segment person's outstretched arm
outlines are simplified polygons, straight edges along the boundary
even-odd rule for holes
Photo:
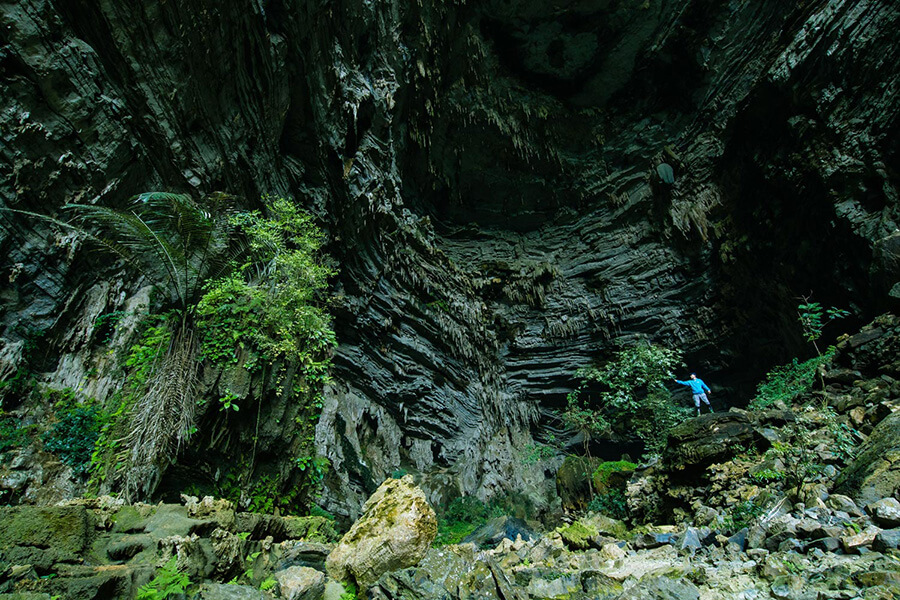
[[[701,380],[702,386],[706,393],[711,393],[711,389]]]
[[[687,382],[674,379],[675,382],[682,385],[688,386],[691,385]]]

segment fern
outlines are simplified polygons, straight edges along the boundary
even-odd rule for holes
[[[172,556],[166,564],[159,569],[154,579],[137,590],[136,600],[164,600],[174,596],[183,594],[192,584],[188,575],[177,570],[176,563],[176,557]]]

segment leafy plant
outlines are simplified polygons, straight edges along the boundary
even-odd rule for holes
[[[585,434],[585,449],[593,435],[612,432],[614,426],[644,441],[646,453],[659,453],[664,447],[668,430],[686,418],[686,411],[676,407],[665,384],[673,378],[673,369],[683,363],[679,351],[660,346],[643,343],[620,351],[602,367],[591,367],[577,370],[576,375],[581,381],[578,387],[568,395],[567,408],[563,414],[563,420],[569,426]]]
[[[76,474],[83,475],[89,471],[95,444],[99,437],[103,416],[100,409],[92,403],[79,405],[70,391],[57,405],[57,421],[42,436],[45,449],[58,455],[63,463],[71,467]]]
[[[799,321],[802,327],[805,339],[813,344],[817,354],[821,357],[822,353],[817,344],[817,340],[821,337],[824,327],[833,320],[844,318],[850,314],[848,311],[831,307],[827,308],[823,308],[820,303],[810,301],[809,297],[803,297],[803,303],[799,304],[797,309]]]
[[[725,518],[725,529],[732,531],[736,531],[752,525],[765,511],[764,507],[751,500],[747,500],[732,507],[730,511]]]
[[[751,401],[749,408],[756,410],[764,410],[779,401],[789,405],[813,390],[816,376],[819,366],[832,360],[835,350],[831,347],[825,354],[800,362],[795,358],[791,363],[773,368],[766,376],[766,380],[758,385],[756,397]]]
[[[587,507],[587,511],[598,512],[604,514],[615,519],[624,520],[628,518],[629,514],[625,492],[618,489],[614,489],[601,493],[595,494]]]
[[[357,595],[358,593],[357,586],[351,581],[347,582],[343,582],[344,591],[340,597],[340,600],[357,600]]]
[[[192,584],[188,575],[179,571],[176,566],[176,557],[172,556],[166,564],[158,570],[156,576],[150,582],[138,589],[136,600],[163,600],[183,594]]]
[[[450,502],[446,509],[439,515],[438,524],[438,534],[433,545],[438,546],[460,543],[466,537],[490,519],[504,515],[504,510],[496,503],[486,503],[473,496],[463,496]]]
[[[260,584],[259,589],[263,591],[267,591],[273,589],[277,584],[277,580],[271,577],[264,579]]]

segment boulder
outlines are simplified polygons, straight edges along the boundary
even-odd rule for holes
[[[363,508],[363,514],[343,537],[327,559],[328,574],[338,581],[355,581],[361,594],[384,573],[413,566],[424,557],[437,535],[437,520],[433,509],[429,506],[421,489],[414,485],[412,476],[408,475],[400,479],[387,479],[367,501]]]
[[[481,548],[495,548],[504,538],[514,541],[519,537],[526,541],[536,538],[537,534],[522,520],[514,517],[502,516],[491,520],[479,527],[464,539],[462,543],[472,543]]]
[[[31,564],[38,568],[46,571],[56,562],[79,562],[88,547],[89,539],[93,529],[89,514],[83,506],[36,507],[30,506],[0,507],[0,552],[5,560],[13,564]]]
[[[684,579],[673,579],[663,576],[643,580],[616,597],[616,600],[699,600],[699,590],[691,583]]]
[[[873,550],[880,552],[884,552],[887,550],[900,548],[900,529],[892,529],[878,532],[872,545]]]
[[[674,473],[680,472],[684,476],[702,475],[704,467],[715,462],[721,462],[730,458],[755,442],[767,446],[766,439],[757,433],[754,424],[745,412],[728,412],[702,415],[679,424],[670,431],[666,449],[663,455],[664,464]]]
[[[585,509],[593,497],[592,490],[592,474],[600,463],[600,459],[576,456],[568,456],[564,461],[557,472],[556,480],[557,492],[561,500],[563,508],[567,510],[581,510]]]
[[[876,523],[882,527],[891,528],[900,527],[900,501],[892,497],[888,498],[884,498],[868,505],[866,509]]]
[[[869,528],[857,534],[842,537],[841,540],[844,551],[849,554],[860,553],[860,548],[866,548],[872,545],[880,530],[873,528]]]
[[[856,458],[841,474],[835,483],[835,491],[849,496],[855,499],[858,505],[866,505],[894,495],[900,487],[900,410],[888,416],[877,425],[861,448]]]
[[[827,507],[837,511],[841,511],[846,513],[852,517],[862,517],[864,514],[852,499],[847,496],[840,494],[831,494],[825,502]]]
[[[269,600],[269,597],[261,591],[249,586],[241,585],[210,583],[206,583],[202,585],[198,596],[198,600]]]
[[[278,581],[282,597],[288,600],[321,600],[324,596],[326,580],[324,573],[308,567],[294,566],[274,573],[274,578]]]

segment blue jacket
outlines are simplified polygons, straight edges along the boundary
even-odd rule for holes
[[[675,380],[676,383],[690,387],[692,394],[701,394],[707,391],[711,391],[709,387],[701,379],[697,378],[686,381]]]

